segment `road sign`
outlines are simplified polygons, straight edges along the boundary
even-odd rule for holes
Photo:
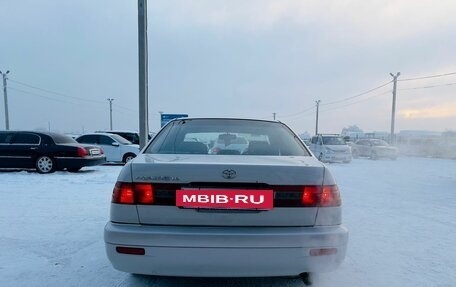
[[[170,121],[177,118],[184,118],[188,117],[188,114],[161,114],[161,127],[162,127],[168,123]]]

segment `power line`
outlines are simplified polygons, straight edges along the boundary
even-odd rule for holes
[[[87,99],[79,97],[72,96],[56,92],[46,89],[41,88],[21,82],[14,80],[9,79],[10,81],[18,84],[24,86],[31,88],[51,94],[52,94],[67,98],[77,100],[88,102],[96,103],[101,105],[105,105],[105,102],[96,100]],[[12,90],[14,90],[23,93],[40,97],[45,98],[51,100],[67,103],[74,103],[72,102],[66,101],[62,99],[46,96],[44,95],[31,92],[16,88],[10,87],[8,87]],[[137,111],[126,107],[120,106],[122,105],[113,104],[113,106],[117,107],[117,108],[126,110],[132,112],[137,113]]]
[[[456,75],[456,72],[449,72],[451,73],[440,74],[427,76],[411,78],[401,79],[397,81],[409,81],[425,79],[432,78],[443,77],[445,76]]]
[[[138,113],[138,111],[133,109],[129,108],[113,103],[113,106],[118,108],[126,110],[131,112]]]
[[[70,104],[74,105],[76,103],[67,100],[65,99],[60,99],[47,96],[40,94],[34,93],[11,87],[8,87],[8,89],[12,90],[25,94],[39,97],[54,101],[61,102],[61,103]],[[125,114],[129,115],[133,112],[137,113],[137,112],[131,109],[126,108],[118,105],[113,104],[113,106],[126,110]],[[97,106],[97,108],[101,108],[99,107]]]
[[[51,100],[58,101],[60,102],[73,104],[74,103],[61,99],[59,99],[42,95],[40,94],[30,92],[15,88],[11,87],[9,87],[10,90],[14,90],[22,93],[27,94],[44,98]]]
[[[331,102],[324,103],[320,104],[323,106],[335,104],[343,102],[351,99],[356,98],[361,96],[372,92],[390,84],[393,81],[390,81],[381,85],[366,91],[353,96]]]
[[[9,79],[11,80],[10,81],[18,84],[21,85],[48,93],[61,96],[80,100],[90,102],[105,104],[105,102],[94,100],[78,97],[72,96],[57,92],[35,86],[18,81]]]
[[[308,111],[313,110],[315,107],[315,105],[312,106],[300,111],[300,112],[295,113],[282,116],[279,117],[281,118],[288,118],[297,116],[303,114]]]
[[[400,90],[412,90],[425,89],[439,87],[445,86],[449,86],[456,85],[456,82],[454,82],[452,83],[443,84],[433,85],[423,86],[419,87],[407,88],[397,89]]]
[[[338,107],[334,107],[330,108],[320,111],[320,113],[323,112],[334,110],[342,108],[353,105],[359,103],[364,102],[372,98],[383,95],[391,93],[391,90],[389,90],[382,93],[378,94],[376,94],[371,96],[358,101],[357,101],[347,104]]]

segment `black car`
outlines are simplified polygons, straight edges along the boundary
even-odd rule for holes
[[[98,146],[80,144],[70,137],[62,134],[43,132],[19,131],[0,131],[0,168],[34,168],[40,173],[50,173],[59,170],[67,170],[71,172],[75,172],[85,166],[90,166],[97,165],[107,162],[103,150]]]

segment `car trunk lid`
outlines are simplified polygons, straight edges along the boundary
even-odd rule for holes
[[[140,154],[131,164],[131,180],[135,183],[152,183],[154,187],[155,205],[137,204],[140,224],[175,225],[211,226],[314,226],[318,207],[305,207],[299,206],[302,195],[298,190],[305,186],[321,186],[324,178],[324,166],[312,157],[256,156],[220,155],[160,155]],[[249,192],[253,190],[272,190],[274,205],[272,209],[265,210],[251,209],[191,208],[184,208],[176,206],[176,190],[190,190],[203,193],[209,189],[213,191],[239,190]]]

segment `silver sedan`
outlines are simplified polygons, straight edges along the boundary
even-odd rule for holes
[[[296,134],[281,122],[235,119],[178,119],[167,124],[138,156],[123,167],[112,194],[111,217],[104,230],[104,236],[107,255],[114,268],[128,273],[173,276],[214,277],[245,277],[300,276],[307,281],[310,272],[322,272],[335,270],[344,259],[348,240],[348,232],[341,222],[341,199],[337,185],[329,170],[311,154]],[[210,154],[209,149],[221,136],[228,141],[234,141],[240,137],[249,141],[244,153],[226,151]]]

